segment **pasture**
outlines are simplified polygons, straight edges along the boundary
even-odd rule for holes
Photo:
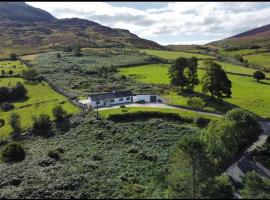
[[[173,51],[159,50],[141,49],[138,51],[142,52],[146,53],[146,54],[159,57],[164,59],[168,59],[170,60],[175,59],[179,57],[184,57],[188,58],[195,57],[199,59],[213,59],[213,57],[211,56],[201,54],[197,53],[192,53],[177,51]]]
[[[10,102],[16,107],[12,110],[7,112],[0,111],[0,118],[5,119],[5,125],[0,128],[0,137],[4,137],[8,135],[11,131],[11,127],[8,123],[11,113],[18,113],[21,117],[21,124],[23,129],[29,128],[32,123],[32,117],[37,116],[41,114],[48,114],[52,119],[52,108],[57,105],[61,104],[66,111],[70,114],[78,113],[80,110],[69,102],[66,97],[63,96],[54,91],[46,82],[36,83],[30,83],[25,80],[21,78],[0,78],[0,86],[12,86],[19,82],[23,83],[28,91],[27,96],[28,98],[22,101],[14,102]]]
[[[269,52],[267,53],[260,53],[254,54],[243,56],[244,59],[248,61],[248,63],[258,66],[262,67],[267,70],[270,70],[270,54]]]
[[[23,70],[27,69],[27,65],[26,67],[22,62],[17,60],[18,61],[0,61],[0,75],[7,75],[5,76],[9,75],[9,71],[11,70],[13,71],[13,75],[19,75],[22,71]]]
[[[270,117],[268,110],[270,109],[270,94],[265,91],[270,90],[270,81],[268,80],[258,83],[251,77],[247,77],[236,75],[227,74],[229,78],[232,82],[232,97],[223,100],[232,106],[241,107],[247,109],[254,113],[263,117]],[[119,73],[124,75],[129,76],[140,82],[146,83],[161,84],[169,84],[168,69],[168,65],[163,64],[163,65],[158,64],[156,65],[145,65],[136,67],[128,68],[122,68]],[[201,85],[199,85],[195,88],[195,92],[205,101],[206,105],[205,109],[211,111],[217,111],[224,112],[228,110],[226,106],[218,104],[214,102],[209,102],[207,96],[201,94]],[[162,96],[167,99],[168,103],[182,105],[187,106],[187,101],[189,96],[177,95],[176,92],[170,91],[165,91],[167,92]],[[224,66],[225,71],[229,70],[233,72],[240,72],[251,73],[250,69],[238,66],[235,66],[235,71],[232,65],[224,64],[222,62],[222,66]],[[199,79],[201,79],[204,73],[203,69],[199,69],[198,72]],[[203,64],[201,61],[200,66],[203,68]]]

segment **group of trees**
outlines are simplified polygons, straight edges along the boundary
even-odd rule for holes
[[[177,59],[176,59],[174,63],[170,66],[169,71],[169,75],[171,83],[171,85],[181,87],[181,91],[182,91],[186,88],[187,88],[193,91],[194,87],[199,84],[199,81],[197,73],[197,68],[198,64],[197,59],[196,57],[188,58],[181,57]]]
[[[231,89],[232,85],[225,72],[220,65],[212,61],[205,61],[206,72],[201,81],[202,87],[202,92],[205,94],[210,91],[212,97],[216,97],[219,101],[222,98],[231,96]],[[170,81],[172,86],[180,87],[182,92],[186,88],[192,91],[194,90],[194,87],[200,83],[197,73],[197,68],[198,64],[197,59],[193,57],[189,59],[187,58],[181,57],[176,59],[169,69],[169,73]]]
[[[211,122],[209,127],[205,131],[187,135],[182,138],[179,143],[177,157],[179,162],[175,162],[176,164],[169,173],[169,187],[174,198],[226,198],[233,198],[233,187],[227,176],[220,175],[226,168],[226,163],[242,151],[255,140],[262,132],[262,130],[254,115],[246,110],[240,109],[234,109],[226,113],[224,119]],[[248,192],[243,191],[245,194]]]
[[[19,100],[25,98],[27,93],[27,89],[24,86],[24,85],[19,82],[13,87],[0,87],[0,102],[2,102],[14,100]]]
[[[31,69],[24,70],[22,71],[21,76],[26,79],[31,81],[36,79],[38,75],[38,74],[35,70],[30,68]]]

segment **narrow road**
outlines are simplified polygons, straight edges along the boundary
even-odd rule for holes
[[[152,103],[140,104],[136,103],[132,103],[130,104],[125,104],[126,107],[142,107],[159,108],[163,108],[176,109],[184,111],[194,111],[194,112],[197,110],[193,109],[188,108],[190,109],[188,109],[176,107],[169,105],[161,103]],[[209,115],[217,117],[222,117],[222,115],[217,114],[205,111],[197,111],[198,115],[199,114]],[[113,106],[107,107],[99,108],[99,110],[106,110],[116,108],[120,108],[120,107],[118,104],[117,106]]]

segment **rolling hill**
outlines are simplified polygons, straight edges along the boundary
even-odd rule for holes
[[[250,49],[263,48],[269,48],[270,46],[270,24],[263,26],[244,32],[228,38],[221,40],[209,43],[211,45],[212,45],[228,50],[234,50],[252,48]]]
[[[74,18],[66,19],[58,19],[43,10],[34,8],[22,2],[12,2],[14,3],[0,2],[0,50],[0,54],[9,54],[10,52],[14,52],[18,54],[26,54],[47,51],[60,47],[68,45],[78,45],[82,47],[126,47],[151,48],[160,49],[163,47],[155,42],[143,39],[134,34],[131,33],[127,30],[112,28],[101,25],[95,22],[83,19]]]

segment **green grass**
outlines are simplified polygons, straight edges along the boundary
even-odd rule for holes
[[[270,53],[259,53],[257,54],[253,54],[244,56],[242,57],[250,63],[255,65],[260,66],[264,68],[269,70],[270,68]]]
[[[0,75],[3,75],[2,72],[3,69],[5,73],[4,75],[10,75],[7,73],[11,70],[15,73],[12,75],[19,75],[22,71],[23,70],[27,69],[27,66],[22,63],[23,62],[17,61],[0,61]]]
[[[219,53],[223,55],[234,56],[239,55],[243,55],[241,56],[248,54],[252,54],[257,53],[262,51],[266,51],[266,49],[262,48],[260,49],[244,49],[232,51],[220,50]]]
[[[202,55],[204,54],[192,53],[176,51],[155,50],[145,49],[140,49],[140,52],[145,52],[147,54],[159,57],[164,59],[168,59],[170,60],[175,59],[179,57],[187,57],[185,58],[197,57],[199,59],[206,59],[213,58],[212,56]]]
[[[266,92],[270,90],[270,81],[268,80],[261,83],[257,83],[253,78],[249,77],[245,77],[236,75],[232,75],[228,74],[229,79],[232,81],[232,98],[224,100],[229,103],[249,110],[263,117],[269,117],[270,115],[268,110],[270,110],[270,94]],[[169,78],[167,73],[169,65],[146,65],[142,66],[128,68],[122,68],[119,73],[133,77],[137,81],[146,83],[163,84],[169,84]],[[173,92],[169,92],[168,94],[164,94],[163,97],[167,99],[169,103],[177,104],[186,106],[188,97],[186,96],[177,95]],[[236,70],[233,70],[233,65],[223,64],[225,70],[230,70],[234,72],[240,72],[251,73],[250,69],[238,66],[234,66]],[[207,110],[212,111],[218,110],[222,112],[226,110],[223,106],[212,103],[207,103],[209,104],[205,106]],[[198,75],[200,80],[204,73],[204,70],[198,70]],[[196,92],[201,93],[201,85],[198,85],[195,89]]]
[[[49,114],[52,120],[52,109],[53,107],[62,103],[63,108],[69,113],[73,114],[79,112],[79,108],[75,107],[75,106],[68,102],[67,98],[61,95],[56,92],[45,82],[34,84],[29,83],[25,80],[21,78],[0,78],[0,86],[12,86],[19,82],[23,83],[28,91],[27,95],[28,99],[23,101],[11,103],[15,106],[15,109],[8,112],[4,112],[0,111],[1,117],[5,120],[6,124],[0,128],[0,137],[4,137],[8,135],[11,131],[11,127],[8,123],[11,112],[18,113],[21,117],[21,124],[23,129],[29,128],[32,124],[32,116],[37,116],[41,114]]]
[[[102,116],[106,118],[111,114],[115,114],[130,113],[141,111],[151,111],[169,113],[176,113],[183,117],[189,117],[194,118],[198,116],[202,116],[209,119],[218,119],[219,117],[212,116],[205,114],[199,114],[197,115],[195,111],[182,110],[178,109],[168,108],[160,108],[142,107],[128,107],[124,108],[117,108],[102,110],[98,112],[102,115]]]

